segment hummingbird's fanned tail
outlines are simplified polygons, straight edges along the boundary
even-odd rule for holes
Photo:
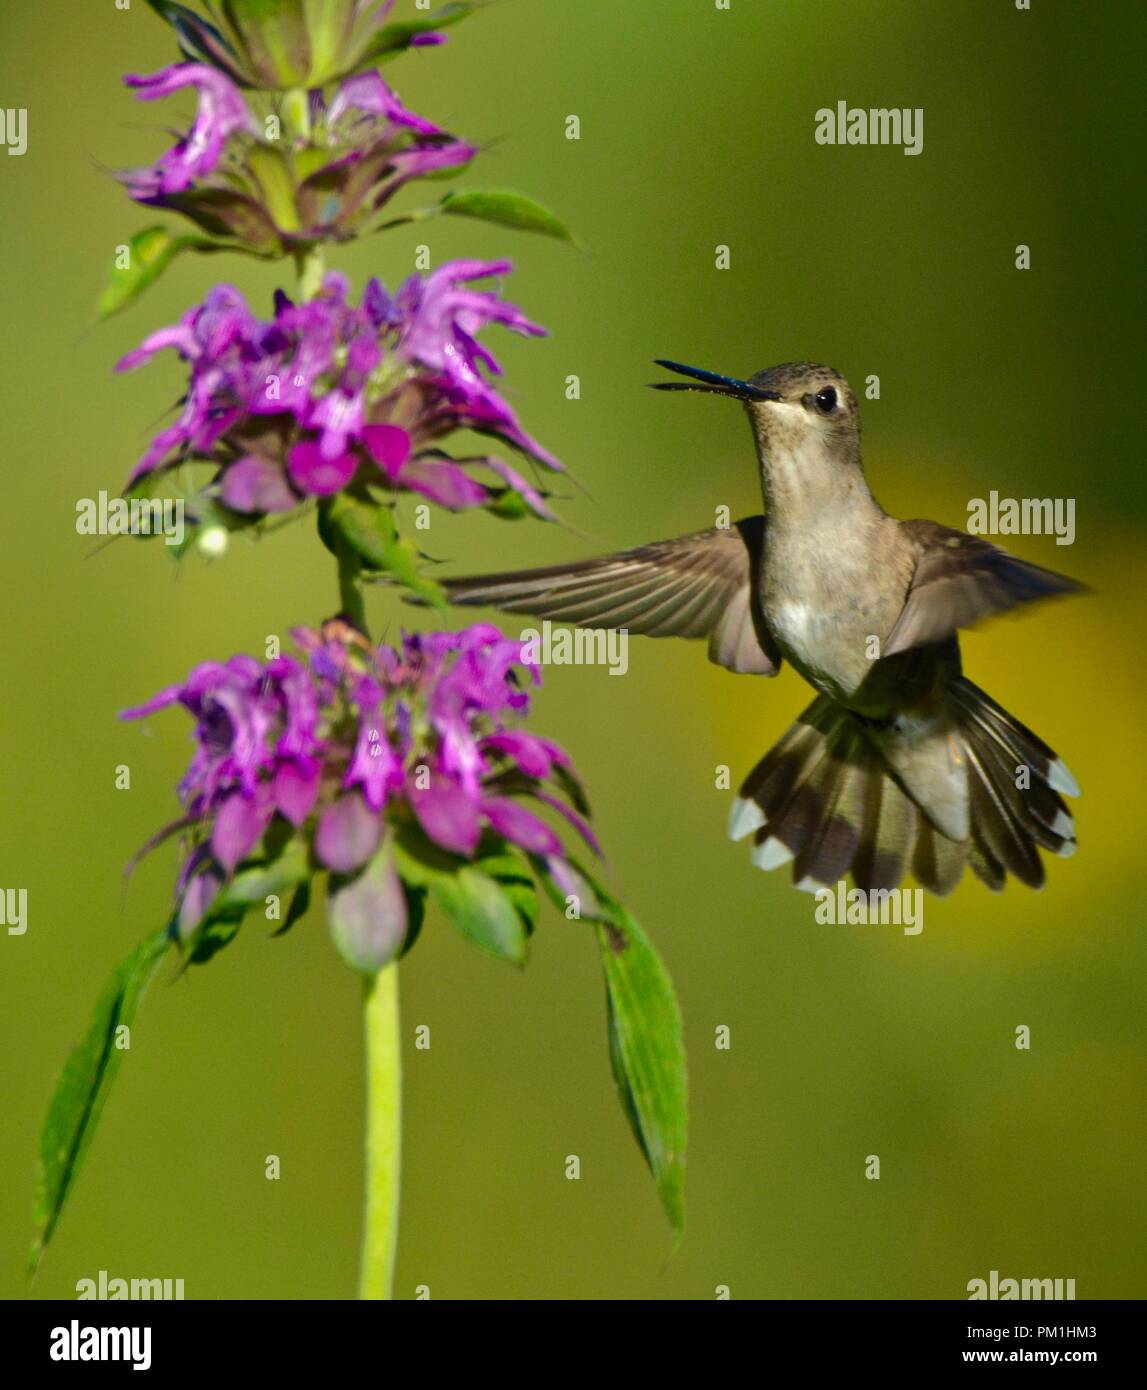
[[[1001,888],[1007,871],[1034,888],[1042,885],[1045,875],[1039,848],[1066,858],[1076,851],[1074,821],[1060,793],[1077,797],[1080,791],[1070,771],[1047,744],[971,682],[959,677],[947,688],[954,708],[958,713],[969,764],[972,844],[981,864],[973,857],[973,868],[990,887]]]
[[[794,884],[807,890],[831,886],[847,875],[864,891],[892,890],[909,872],[925,890],[942,897],[954,890],[967,866],[993,891],[1001,890],[1009,873],[1034,888],[1045,881],[1040,848],[1066,858],[1075,850],[1074,823],[1059,793],[1079,794],[1069,770],[1046,744],[970,682],[959,677],[947,687],[944,710],[935,722],[906,734],[862,719],[821,695],[747,776],[731,813],[729,831],[734,840],[753,834],[753,863],[766,870],[791,862]],[[952,835],[953,824],[962,824],[964,834]]]

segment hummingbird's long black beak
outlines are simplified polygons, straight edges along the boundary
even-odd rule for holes
[[[780,393],[756,387],[745,381],[724,376],[701,369],[662,359],[656,359],[656,364],[684,376],[692,378],[697,384],[678,382],[652,383],[653,389],[685,391],[703,391],[730,396],[744,401],[774,401],[783,399]]]

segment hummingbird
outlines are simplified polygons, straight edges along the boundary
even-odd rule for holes
[[[1075,826],[1062,796],[1080,795],[1069,769],[1046,743],[962,674],[959,630],[1035,600],[1082,590],[1074,580],[1027,562],[975,535],[928,520],[899,520],[885,512],[871,492],[862,467],[859,405],[844,376],[824,365],[802,362],[764,369],[744,380],[661,359],[656,364],[689,380],[656,383],[656,389],[704,391],[742,401],[756,445],[765,515],[569,565],[445,581],[451,602],[656,637],[707,638],[709,659],[734,673],[773,677],[787,660],[818,694],[747,776],[731,809],[729,833],[735,841],[752,836],[752,862],[765,871],[789,864],[796,887],[812,891],[850,876],[862,891],[894,890],[907,873],[938,897],[953,891],[967,867],[992,891],[1002,891],[1008,874],[1035,888],[1046,879],[1041,850],[1066,858],[1076,851]]]

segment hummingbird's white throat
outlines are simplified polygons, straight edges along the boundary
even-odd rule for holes
[[[756,441],[766,511],[799,525],[845,504],[855,508],[858,496],[872,500],[860,467],[857,436],[847,425],[812,415],[803,402],[780,401],[757,404],[750,412]]]

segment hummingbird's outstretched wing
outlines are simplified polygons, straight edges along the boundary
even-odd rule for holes
[[[650,636],[709,637],[709,659],[735,672],[775,676],[782,659],[766,629],[752,581],[758,571],[765,538],[765,517],[758,516],[740,520],[728,528],[717,528],[607,556],[566,565],[519,572],[460,578],[443,581],[451,602],[471,606],[489,606],[589,628],[625,628],[631,633]]]
[[[984,539],[925,519],[901,522],[902,529],[916,548],[916,564],[904,607],[883,649],[884,657],[921,645],[941,641],[985,618],[1038,599],[1082,591],[1086,587],[1056,572],[1025,562]]]

